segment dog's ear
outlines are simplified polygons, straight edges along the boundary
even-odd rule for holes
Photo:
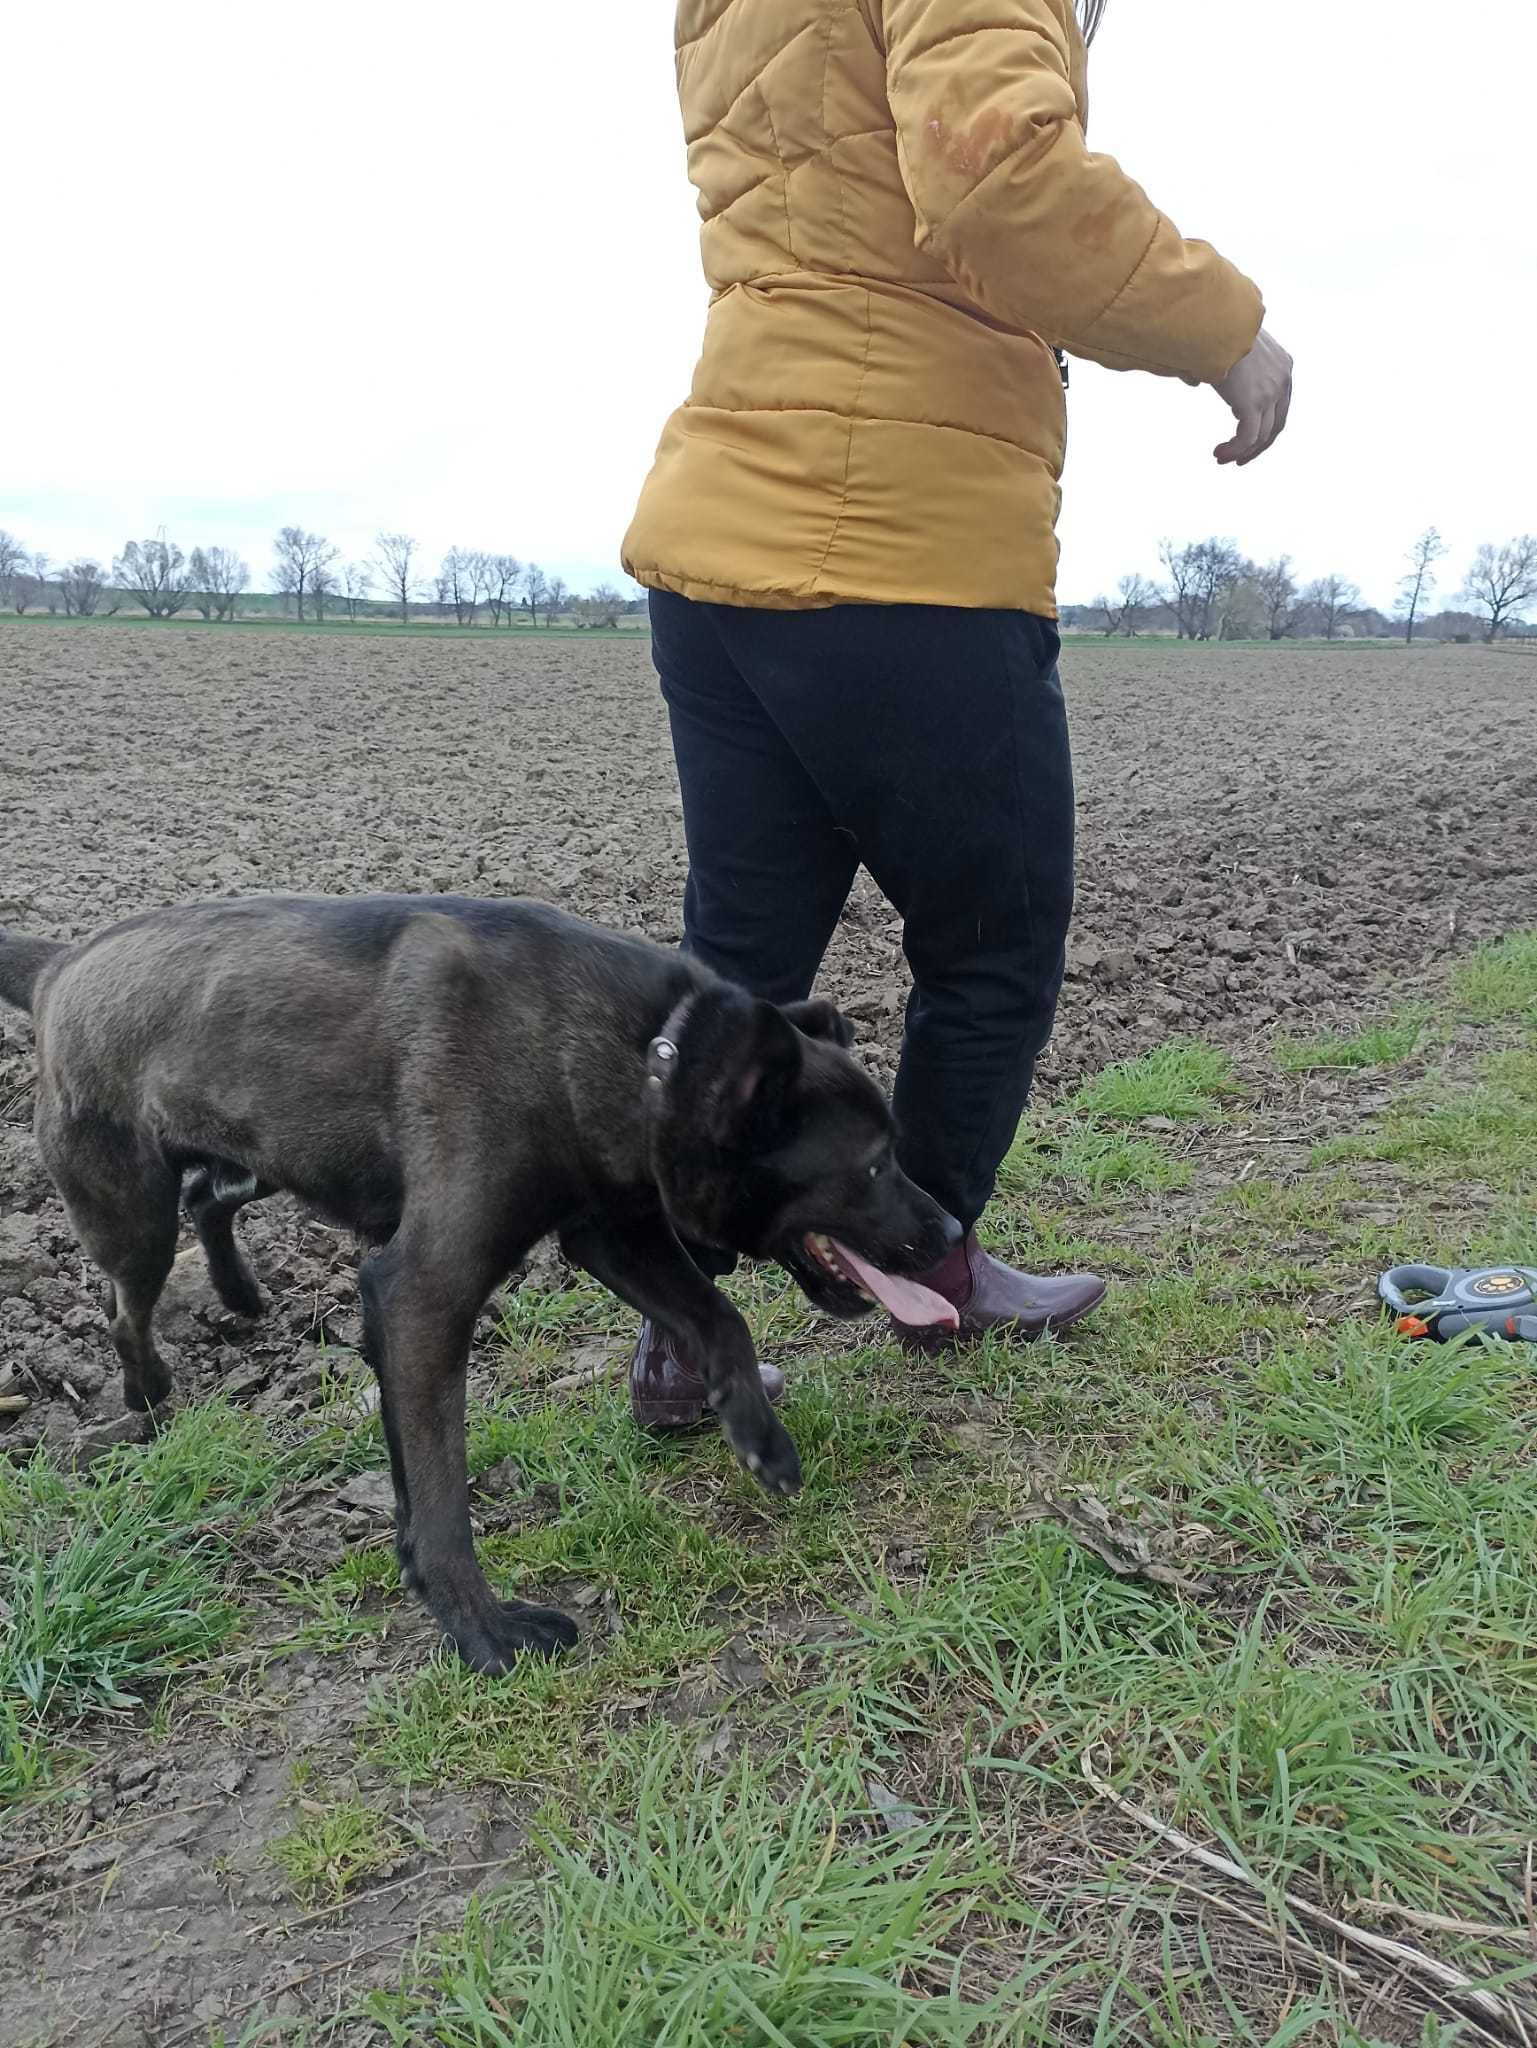
[[[764,1000],[731,1005],[729,1026],[717,1055],[719,1063],[712,1080],[709,1102],[710,1133],[720,1144],[731,1145],[762,1138],[772,1126],[801,1072],[804,1048],[785,1011]]]
[[[807,1036],[832,1042],[845,1049],[852,1046],[855,1034],[852,1023],[829,1000],[819,998],[782,1005],[783,1013],[797,1029]]]

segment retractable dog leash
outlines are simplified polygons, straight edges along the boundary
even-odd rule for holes
[[[1518,1266],[1459,1269],[1404,1263],[1380,1275],[1377,1292],[1387,1314],[1395,1316],[1397,1329],[1405,1336],[1446,1341],[1471,1330],[1511,1340],[1537,1343],[1537,1269]]]

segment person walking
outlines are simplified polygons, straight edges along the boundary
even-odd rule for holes
[[[902,1168],[966,1227],[965,1241],[926,1282],[958,1308],[963,1335],[995,1328],[1026,1339],[1074,1324],[1105,1296],[1098,1276],[1023,1274],[985,1250],[976,1233],[1054,1020],[1072,904],[1074,800],[1054,594],[1066,354],[1215,387],[1237,422],[1217,461],[1252,462],[1285,427],[1292,362],[1266,331],[1257,287],[1207,244],[1185,239],[1114,160],[1087,150],[1086,53],[1103,1],[983,0],[680,0],[675,65],[711,302],[690,398],[668,420],[623,548],[626,571],[648,590],[654,659],[670,719],[688,852],[683,948],[723,976],[776,1003],[806,997],[861,863],[900,914],[912,984],[893,1099]],[[682,1426],[705,1415],[703,1379],[660,1330],[643,1325],[631,1370],[632,1413],[644,1427]]]

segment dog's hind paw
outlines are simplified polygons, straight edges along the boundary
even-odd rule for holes
[[[160,1408],[171,1396],[174,1384],[172,1373],[163,1359],[157,1354],[142,1362],[135,1372],[125,1366],[123,1374],[123,1395],[125,1407],[136,1414],[149,1414]]]
[[[215,1277],[215,1290],[223,1307],[231,1314],[250,1319],[257,1319],[265,1314],[267,1305],[266,1300],[255,1280],[247,1274],[224,1279]]]
[[[579,1631],[570,1618],[560,1611],[508,1601],[449,1633],[459,1656],[470,1668],[488,1675],[501,1675],[512,1669],[519,1658],[531,1654],[550,1658],[576,1645]]]

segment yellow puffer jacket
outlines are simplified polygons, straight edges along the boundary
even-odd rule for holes
[[[668,422],[623,551],[626,569],[643,584],[717,602],[795,610],[854,600],[1005,607],[1054,616],[1055,526],[1066,423],[1062,382],[1051,346],[1107,364],[1214,382],[1249,350],[1263,317],[1257,289],[1205,243],[1185,241],[1111,159],[1086,151],[1085,53],[1070,0],[679,0],[676,67],[711,300],[704,346],[689,400]]]

